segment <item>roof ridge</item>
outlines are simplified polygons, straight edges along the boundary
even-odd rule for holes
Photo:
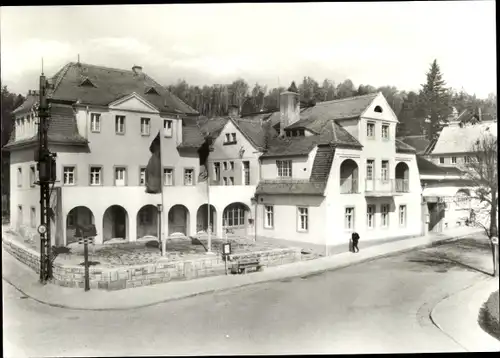
[[[148,74],[144,73],[143,73],[145,78],[148,78],[152,83],[161,88],[169,94],[176,99],[177,99],[182,103],[195,112],[199,112],[196,110],[187,103],[184,101],[180,99],[180,98],[170,91],[169,91],[167,87],[161,85],[157,82],[151,77]]]
[[[52,93],[54,93],[55,92],[62,81],[62,80],[72,65],[72,63],[67,63],[61,70],[57,79],[56,78],[56,83],[54,83],[54,88],[53,86]],[[56,75],[57,77],[57,72]]]
[[[374,97],[378,95],[380,93],[378,92],[376,93],[372,93],[363,95],[355,96],[354,96],[338,99],[328,101],[318,102],[317,101],[316,105],[324,104],[328,104],[333,103],[345,101],[357,99],[373,96]]]
[[[111,70],[119,72],[127,72],[134,73],[134,71],[132,70],[121,69],[112,67],[110,67],[99,65],[92,64],[79,62],[70,62],[69,65],[76,66],[84,66],[91,67],[108,70]]]

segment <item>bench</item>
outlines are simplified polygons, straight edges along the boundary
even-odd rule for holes
[[[247,273],[248,269],[255,268],[256,271],[260,271],[263,265],[261,265],[259,261],[256,259],[252,259],[248,260],[240,260],[235,263],[233,263],[231,270],[231,274],[236,274]]]

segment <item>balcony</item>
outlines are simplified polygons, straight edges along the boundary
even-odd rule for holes
[[[409,180],[407,179],[400,179],[396,178],[395,180],[396,186],[396,192],[399,193],[408,193],[409,191]]]
[[[351,178],[341,178],[340,193],[343,194],[352,194],[359,193],[358,187],[358,183],[357,179]]]
[[[401,190],[405,189],[404,180],[397,185],[395,179],[382,180],[384,179],[365,179],[365,196],[370,197],[382,197],[391,196],[402,195],[403,191],[397,191],[398,185]]]

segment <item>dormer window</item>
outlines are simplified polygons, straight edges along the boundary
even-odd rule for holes
[[[145,94],[152,94],[159,95],[158,91],[153,87],[148,87],[147,89],[146,87]]]
[[[81,87],[96,87],[88,77],[84,78],[80,84]]]
[[[383,112],[382,108],[380,106],[376,106],[374,110],[374,112],[381,113]]]

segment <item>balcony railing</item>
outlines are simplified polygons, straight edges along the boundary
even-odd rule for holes
[[[346,194],[359,193],[358,188],[358,183],[357,179],[351,178],[341,178],[340,181],[341,181],[340,190],[341,194]]]
[[[387,195],[391,195],[396,192],[395,189],[395,184],[393,179],[365,179],[365,193],[369,195],[374,195],[378,196]]]
[[[407,179],[395,179],[396,187],[396,192],[403,193],[408,193],[409,191],[409,180]]]

